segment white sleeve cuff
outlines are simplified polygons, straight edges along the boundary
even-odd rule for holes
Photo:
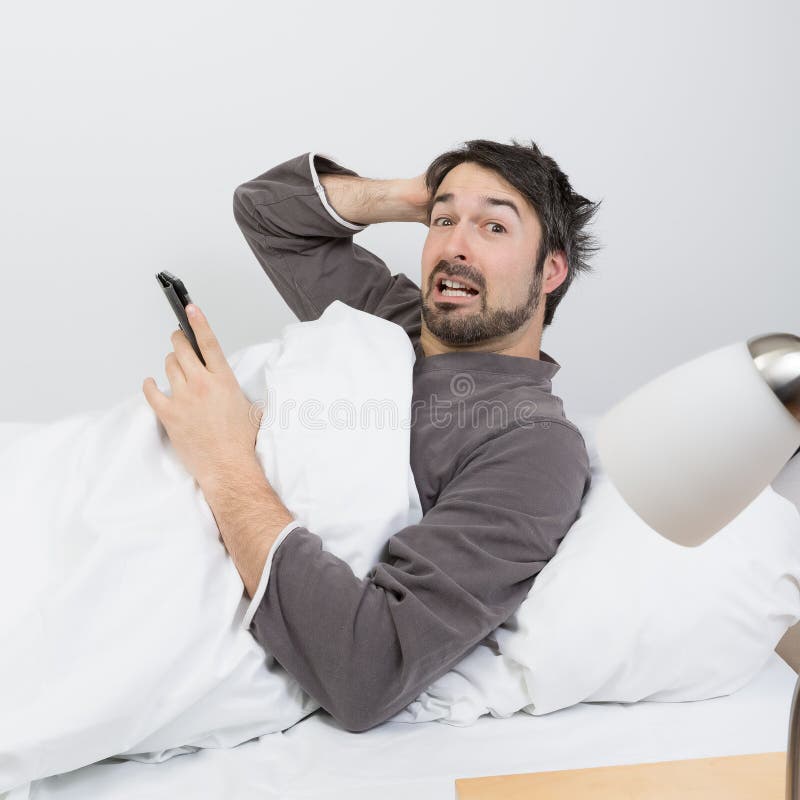
[[[252,622],[253,618],[266,590],[274,554],[278,547],[291,531],[298,527],[301,527],[301,523],[296,520],[292,520],[279,534],[269,550],[258,586],[246,611],[241,624],[242,629],[248,630]]]
[[[340,217],[329,203],[322,184],[321,183],[314,164],[314,158],[318,153],[310,151],[309,156],[310,169],[314,187],[317,192],[324,207],[335,221],[348,228],[355,231],[363,231],[368,225],[358,225],[345,220],[341,216]],[[322,156],[333,162],[334,159],[324,156]]]

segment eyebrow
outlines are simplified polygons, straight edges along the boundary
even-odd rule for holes
[[[479,196],[482,206],[505,206],[510,208],[516,215],[521,222],[521,215],[516,205],[513,201],[506,199],[487,196]],[[430,207],[431,211],[436,204],[450,202],[454,197],[453,193],[448,192],[438,195],[434,200]]]

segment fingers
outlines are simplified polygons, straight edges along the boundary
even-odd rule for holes
[[[169,355],[174,355],[178,367],[181,371],[184,381],[196,374],[200,372],[205,372],[205,368],[202,364],[188,339],[182,330],[174,330],[170,338],[174,349],[174,353]]]
[[[204,367],[183,331],[179,329],[174,331],[170,337],[175,351],[167,354],[164,368],[174,395],[176,389],[184,388],[190,378],[204,374],[208,371],[217,372],[231,369],[220,345],[205,317],[195,305],[189,304],[186,309],[195,336],[206,363]],[[161,417],[171,409],[171,399],[159,390],[153,378],[149,377],[143,382],[142,389],[148,402],[155,412]]]
[[[163,419],[164,415],[168,408],[169,398],[160,391],[152,377],[147,377],[144,381],[142,387],[143,392],[148,403],[160,419]]]
[[[221,346],[211,328],[205,316],[195,304],[191,303],[186,306],[187,315],[201,351],[206,362],[207,369],[212,372],[217,372],[229,369],[228,363]]]
[[[176,388],[180,388],[186,384],[187,378],[177,353],[171,351],[165,358],[165,373],[169,381],[174,394]],[[186,341],[182,333],[179,330],[177,333]],[[192,347],[186,342],[187,346]]]

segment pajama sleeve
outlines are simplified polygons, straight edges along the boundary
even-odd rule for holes
[[[390,718],[450,669],[518,608],[530,589],[536,575],[553,556],[576,517],[590,481],[589,463],[581,436],[569,426],[552,421],[547,438],[537,435],[535,428],[518,427],[499,434],[473,451],[419,523],[407,527],[390,538],[387,557],[360,580],[346,562],[323,549],[321,539],[305,527],[296,527],[275,554],[270,578],[253,618],[252,634],[323,708],[349,731],[364,731]]]
[[[233,210],[235,219],[262,268],[288,306],[301,321],[317,319],[332,301],[339,300],[350,306],[400,323],[419,315],[420,289],[405,273],[393,275],[382,259],[353,241],[353,235],[367,227],[341,218],[329,203],[318,175],[328,173],[358,175],[324,156],[309,152],[280,164],[238,187],[234,193]]]

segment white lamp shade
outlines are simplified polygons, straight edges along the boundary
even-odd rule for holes
[[[699,546],[733,519],[759,495],[784,466],[800,444],[800,423],[774,393],[755,365],[747,344],[742,342],[720,348],[673,369],[630,394],[599,421],[595,438],[602,466],[627,504],[654,530],[677,544]]]

